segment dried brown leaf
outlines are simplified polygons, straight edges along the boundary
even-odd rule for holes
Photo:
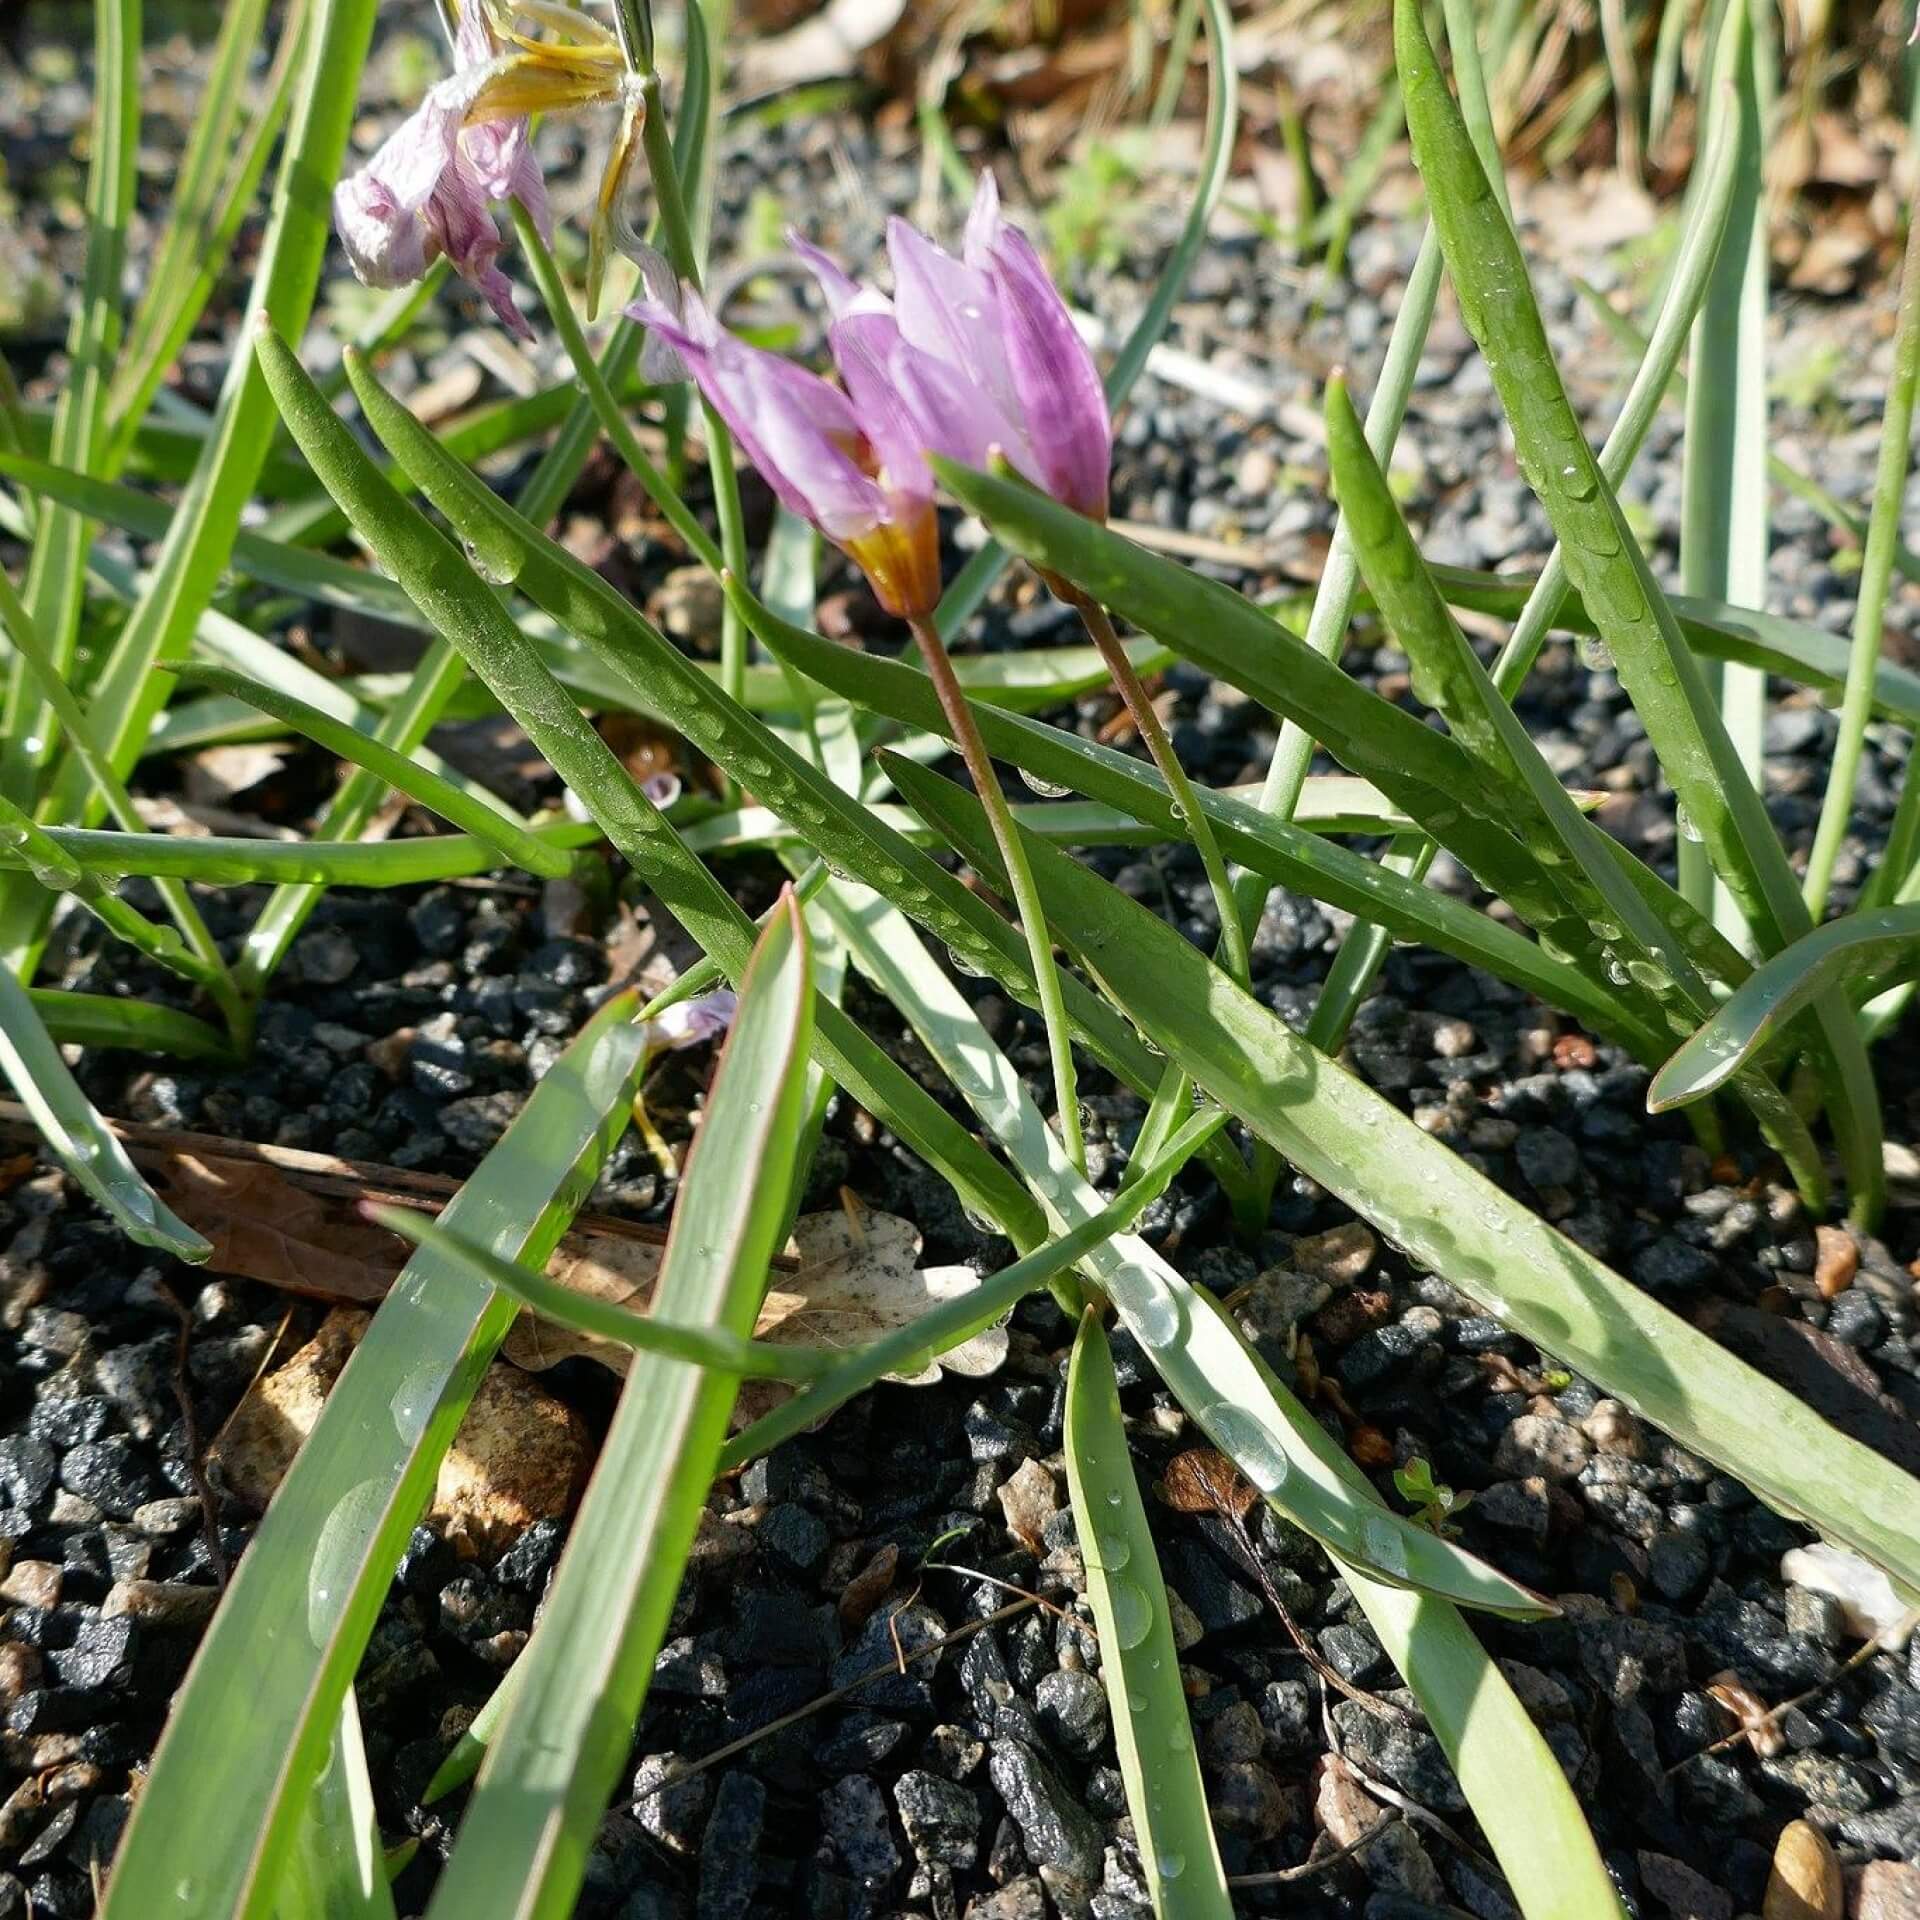
[[[1211,1448],[1194,1448],[1177,1455],[1167,1467],[1160,1489],[1164,1503],[1179,1512],[1212,1512],[1238,1521],[1256,1504],[1257,1492],[1225,1455]]]

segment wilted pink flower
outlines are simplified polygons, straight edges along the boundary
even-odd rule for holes
[[[627,311],[675,349],[704,394],[779,498],[847,552],[867,575],[885,607],[904,618],[929,614],[939,597],[939,557],[931,472],[909,414],[880,386],[850,396],[783,357],[745,344],[720,325],[696,292],[686,291],[679,314],[653,298],[639,301]]]
[[[511,285],[496,263],[503,241],[489,202],[511,198],[519,201],[548,240],[552,232],[544,183],[531,150],[526,112],[490,115],[489,105],[515,87],[516,73],[533,56],[526,51],[503,53],[482,11],[482,0],[468,0],[459,13],[455,44],[455,72],[432,87],[418,109],[385,141],[365,168],[335,187],[335,224],[357,277],[371,287],[390,288],[413,283],[442,252],[513,332],[530,339],[533,332],[513,301]]]

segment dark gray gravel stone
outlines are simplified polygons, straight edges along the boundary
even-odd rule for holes
[[[963,1867],[971,1866],[978,1857],[982,1815],[977,1797],[971,1789],[938,1773],[917,1769],[903,1773],[894,1788],[894,1803],[910,1845],[918,1858]]]
[[[1040,1724],[1056,1748],[1077,1760],[1090,1760],[1102,1749],[1108,1738],[1109,1712],[1104,1688],[1096,1677],[1083,1671],[1054,1670],[1041,1676],[1034,1693]]]
[[[713,1808],[701,1845],[697,1903],[698,1920],[744,1920],[752,1912],[760,1874],[760,1851],[767,1804],[767,1790],[755,1776],[740,1770],[723,1774],[715,1792]]]
[[[886,1798],[878,1786],[865,1774],[853,1774],[838,1780],[818,1797],[822,1827],[844,1865],[864,1889],[875,1892],[885,1887],[901,1867],[901,1856],[893,1837]]]
[[[1028,1856],[1038,1866],[1055,1868],[1071,1879],[1091,1883],[1099,1874],[1104,1837],[1098,1824],[1033,1748],[1016,1738],[991,1742],[988,1765],[992,1783],[1020,1828]]]

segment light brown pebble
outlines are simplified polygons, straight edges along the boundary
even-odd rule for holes
[[[1859,1268],[1859,1250],[1852,1238],[1843,1228],[1823,1223],[1815,1226],[1816,1255],[1814,1280],[1817,1290],[1823,1299],[1831,1300],[1851,1285]]]
[[[1827,1838],[1805,1821],[1796,1820],[1783,1829],[1777,1842],[1762,1908],[1763,1920],[1842,1920],[1844,1887],[1840,1865]]]
[[[1850,1908],[1851,1920],[1920,1920],[1920,1865],[1882,1860],[1869,1863],[1860,1870],[1853,1883]]]

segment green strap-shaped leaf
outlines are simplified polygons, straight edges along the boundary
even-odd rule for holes
[[[1623,1019],[1617,997],[1513,930],[1456,900],[1421,887],[1237,796],[1202,788],[1197,793],[1229,857],[1275,883],[1386,925],[1397,937],[1435,946],[1525,988],[1638,1051],[1659,1048],[1659,1029]],[[1153,767],[1038,720],[1001,714],[974,702],[976,718],[991,751],[1042,780],[1088,794],[1170,835],[1183,837],[1171,796]],[[856,652],[783,622],[755,603],[747,613],[762,643],[801,672],[872,710],[932,732],[943,726],[936,696],[924,675],[898,662]]]
[[[1675,1052],[1655,1076],[1648,1092],[1648,1108],[1658,1113],[1710,1094],[1780,1044],[1800,1012],[1828,991],[1845,987],[1856,1000],[1920,974],[1920,905],[1904,905],[1851,915],[1818,928],[1766,962]]]
[[[234,356],[204,447],[135,607],[103,663],[88,706],[102,747],[123,777],[133,765],[166,692],[151,671],[158,662],[183,655],[229,561],[235,534],[275,431],[274,407],[250,355]],[[358,80],[371,36],[377,0],[318,0],[253,284],[241,325],[244,334],[265,319],[296,334],[304,332],[332,226],[325,184],[336,180],[357,104]],[[46,901],[30,885],[0,881],[0,963],[22,967],[38,949],[48,920]],[[101,811],[85,766],[70,757],[58,764],[41,818],[86,825]]]
[[[1185,1410],[1285,1516],[1324,1543],[1391,1581],[1405,1581],[1478,1608],[1522,1619],[1552,1611],[1552,1604],[1493,1567],[1401,1517],[1357,1501],[1327,1457],[1331,1441],[1293,1394],[1270,1392],[1251,1369],[1248,1352],[1218,1308],[1143,1240],[1121,1234],[1087,1250],[1080,1269],[1102,1290]],[[843,923],[853,958],[893,999],[922,1041],[1061,1225],[1074,1226],[1100,1210],[1100,1198],[1077,1172],[1005,1055],[895,911],[875,899],[861,918]],[[948,787],[938,776],[896,760],[892,771],[917,796],[925,786]]]
[[[235,1057],[225,1036],[205,1022],[157,1002],[53,988],[31,988],[30,1000],[51,1038],[59,1044],[168,1054],[180,1058],[200,1058],[231,1063]]]
[[[1091,1308],[1082,1319],[1069,1366],[1064,1421],[1064,1450],[1073,1510],[1100,1640],[1101,1669],[1139,1850],[1158,1920],[1234,1920],[1201,1777],[1164,1584],[1128,1444],[1110,1350],[1096,1313]]]
[[[935,460],[943,482],[1012,548],[1041,568],[1061,575],[1179,652],[1294,721],[1352,771],[1370,780],[1535,929],[1597,981],[1604,977],[1597,936],[1583,918],[1571,912],[1535,859],[1511,834],[1497,796],[1465,749],[1351,678],[1232,590],[1154,555],[1017,482]],[[1629,1019],[1659,1027],[1647,995],[1629,981],[1616,987]]]
[[[241,1561],[179,1693],[114,1865],[101,1920],[143,1920],[174,1913],[260,1920],[271,1913],[302,1808],[325,1762],[344,1699],[408,1534],[429,1499],[441,1459],[519,1305],[426,1251],[415,1254],[382,1303]],[[521,1113],[441,1216],[447,1230],[505,1255],[544,1265],[626,1124],[645,1048],[632,994],[611,1000],[535,1087]]]
[[[731,978],[738,979],[752,950],[752,923],[703,865],[690,854],[508,618],[493,587],[480,579],[463,555],[382,477],[281,340],[263,334],[258,353],[294,438],[376,556],[492,690],[619,850]],[[824,1003],[815,1010],[816,1040],[833,1077],[951,1183],[974,1210],[1005,1221],[1018,1243],[1033,1245],[1042,1231],[1039,1213],[1017,1182],[894,1061],[839,1008]],[[820,783],[835,805],[847,804],[829,782]],[[509,577],[521,567],[516,550],[506,565]]]
[[[85,1096],[43,1023],[31,996],[8,969],[0,965],[0,1073],[10,1083],[48,1145],[74,1179],[134,1241],[191,1262],[203,1262],[211,1254],[211,1246],[161,1202],[131,1162],[120,1143]]]
[[[171,669],[181,684],[209,689],[239,699],[278,719],[459,827],[492,846],[504,861],[550,879],[567,874],[574,864],[565,851],[521,826],[500,807],[491,806],[447,782],[407,754],[281,690],[222,667],[203,663],[179,663]]]
[[[1714,944],[1710,924],[1675,894],[1665,915],[1649,905],[1612,852],[1616,844],[1579,812],[1458,628],[1426,570],[1340,381],[1329,392],[1327,422],[1332,469],[1361,562],[1382,612],[1413,663],[1416,692],[1436,708],[1506,798],[1514,829],[1551,876],[1553,884],[1602,941],[1611,977],[1627,976],[1658,1002],[1670,1023],[1685,1025],[1711,1011],[1712,1001],[1691,952]],[[1804,1198],[1818,1209],[1828,1193],[1821,1156],[1799,1111],[1764,1075],[1745,1075],[1739,1086],[1765,1133],[1786,1158]]]
[[[1481,348],[1515,435],[1516,453],[1558,536],[1570,579],[1595,618],[1669,782],[1763,953],[1775,952],[1811,926],[1799,887],[1747,769],[1715,708],[1707,685],[1573,412],[1552,355],[1517,241],[1490,188],[1426,37],[1417,0],[1395,0],[1395,42],[1409,125],[1464,319]],[[1885,1198],[1877,1096],[1861,1041],[1845,1003],[1836,994],[1817,1003],[1829,1103],[1858,1216],[1871,1220]]]
[[[498,1733],[480,1770],[475,1793],[429,1911],[463,1920],[571,1915],[587,1856],[632,1735],[702,1511],[737,1389],[737,1378],[642,1353],[634,1364]],[[681,1190],[653,1304],[663,1322],[707,1326],[743,1340],[751,1333],[786,1216],[786,1201],[804,1108],[814,991],[801,911],[789,895],[785,911],[773,916],[741,981],[739,1008]]]
[[[128,227],[136,200],[136,151],[140,129],[141,0],[99,0],[95,7],[94,94],[86,204],[87,246],[83,285],[69,325],[67,371],[56,406],[51,439],[54,460],[84,472],[99,468],[106,455],[106,393],[122,331],[122,273]],[[58,671],[72,665],[79,630],[90,528],[82,516],[65,508],[46,512],[37,527],[23,598]],[[0,787],[18,804],[30,806],[55,742],[55,719],[35,678],[18,661],[12,662],[0,724]]]
[[[1203,1089],[1296,1166],[1373,1223],[1387,1239],[1473,1297],[1506,1326],[1557,1357],[1786,1512],[1857,1550],[1907,1584],[1920,1586],[1920,1545],[1906,1519],[1920,1499],[1920,1486],[1873,1451],[1839,1433],[1778,1385],[1744,1364],[1520,1205],[1336,1063],[1319,1054],[1154,915],[1055,850],[1035,842],[1030,855],[1050,916],[1087,968]],[[993,873],[992,845],[971,799],[950,783],[901,765],[895,771],[916,805],[982,873]]]
[[[350,1687],[342,1703],[340,1719],[326,1764],[301,1808],[298,1831],[274,1906],[274,1920],[394,1920],[395,1910],[379,1835],[356,1698]]]

